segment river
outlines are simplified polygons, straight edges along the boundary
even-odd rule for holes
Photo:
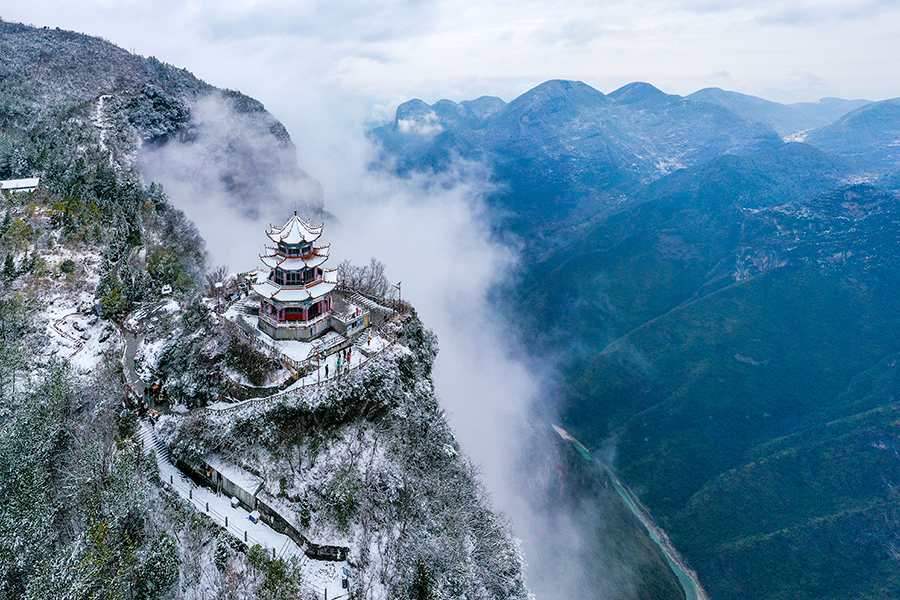
[[[585,446],[563,429],[551,424],[553,428],[561,438],[571,443],[576,450],[586,459],[595,463],[609,475],[616,491],[625,503],[646,529],[653,542],[657,544],[675,574],[685,593],[686,600],[709,600],[708,596],[700,585],[695,573],[687,567],[663,530],[655,524],[647,512],[628,488],[623,484],[609,467],[592,456]]]

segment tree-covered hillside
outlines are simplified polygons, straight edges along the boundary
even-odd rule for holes
[[[495,295],[499,308],[521,316],[517,328],[538,369],[551,371],[541,408],[557,413],[563,425],[616,471],[668,533],[712,598],[894,598],[898,592],[897,518],[892,504],[897,473],[893,461],[895,384],[892,370],[898,346],[900,204],[895,194],[898,164],[891,142],[896,126],[896,100],[874,103],[826,100],[814,105],[783,105],[719,90],[705,90],[682,99],[638,82],[606,95],[578,83],[550,81],[501,107],[474,125],[445,118],[446,106],[417,105],[407,116],[372,133],[402,169],[438,170],[457,157],[486,164],[498,186],[489,199],[496,234],[522,252],[520,275]],[[786,143],[766,133],[773,130],[808,143]]]
[[[137,166],[152,180],[185,189],[184,194],[216,194],[218,200],[242,213],[255,214],[263,204],[295,203],[299,198],[284,196],[291,189],[313,211],[322,211],[321,186],[299,168],[293,143],[283,125],[256,100],[232,90],[220,90],[200,80],[186,70],[127,52],[101,39],[59,29],[39,28],[0,21],[0,172],[0,179],[26,177],[48,169],[48,163],[64,171],[79,158],[94,163],[104,157],[115,170]],[[98,144],[100,152],[86,153]]]

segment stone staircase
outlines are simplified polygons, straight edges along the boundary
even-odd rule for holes
[[[379,311],[383,313],[389,313],[393,311],[389,308],[357,292],[354,292],[346,297],[349,302],[362,306],[372,311]]]
[[[163,461],[171,463],[171,456],[168,449],[164,443],[156,437],[152,420],[146,416],[140,423],[141,427],[140,438],[144,448],[149,452],[153,452],[156,456],[157,462]]]

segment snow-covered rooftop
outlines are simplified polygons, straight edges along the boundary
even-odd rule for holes
[[[212,454],[203,457],[203,461],[220,473],[226,478],[252,495],[255,495],[263,485],[263,481],[245,470],[224,460],[220,455]]]
[[[285,257],[277,254],[261,255],[260,259],[267,267],[272,268],[278,267],[284,270],[293,271],[299,270],[305,268],[312,268],[325,263],[329,256],[330,246],[315,249],[315,252],[305,257]]]
[[[271,229],[266,232],[268,236],[272,241],[288,244],[299,244],[305,242],[312,242],[319,238],[322,232],[323,225],[317,226],[313,226],[308,222],[303,220],[298,217],[295,210],[294,215],[281,227],[271,226]]]
[[[325,279],[303,287],[280,286],[269,280],[255,284],[251,286],[254,292],[266,298],[273,299],[285,302],[299,302],[311,299],[322,298],[336,287],[336,272],[333,276],[329,276],[330,271],[325,271]]]
[[[40,180],[39,178],[22,178],[24,179],[0,180],[0,189],[10,191],[32,191],[38,187]]]

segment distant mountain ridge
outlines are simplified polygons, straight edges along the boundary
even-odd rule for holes
[[[783,138],[830,124],[849,112],[868,104],[868,100],[845,100],[837,98],[824,98],[815,103],[807,102],[786,105],[756,97],[716,88],[705,88],[685,97],[691,99],[720,105],[749,120],[770,124]]]
[[[666,94],[646,83],[633,83],[607,95],[581,82],[553,80],[540,85],[504,106],[498,99],[478,99],[487,108],[480,118],[456,118],[463,106],[444,100],[430,106],[417,99],[399,106],[394,123],[372,130],[371,136],[381,144],[399,172],[444,169],[454,157],[486,162],[506,189],[498,194],[499,203],[529,216],[550,211],[554,217],[572,207],[576,196],[591,195],[595,204],[608,205],[614,196],[679,168],[699,164],[725,153],[746,154],[780,144],[780,136],[768,125],[751,122],[722,107]],[[604,190],[600,197],[592,197],[597,189]],[[565,196],[554,200],[562,188]]]
[[[579,82],[549,81],[498,108],[477,129],[446,121],[422,102],[416,112],[432,129],[421,128],[415,145],[403,142],[411,136],[388,125],[372,132],[387,156],[382,164],[399,172],[441,170],[458,158],[481,162],[491,172],[498,189],[487,198],[498,239],[512,239],[523,257],[517,279],[496,294],[499,310],[517,316],[516,326],[539,371],[555,370],[540,398],[597,457],[606,457],[670,536],[712,598],[819,600],[895,598],[900,578],[896,492],[900,477],[893,451],[900,437],[897,422],[900,280],[900,101],[825,100],[786,106],[737,93],[707,88],[682,99],[638,81],[606,95]]]
[[[809,133],[805,138],[805,142],[837,155],[851,159],[869,175],[896,175],[900,170],[900,99],[892,99],[868,104],[848,113],[832,123]]]

